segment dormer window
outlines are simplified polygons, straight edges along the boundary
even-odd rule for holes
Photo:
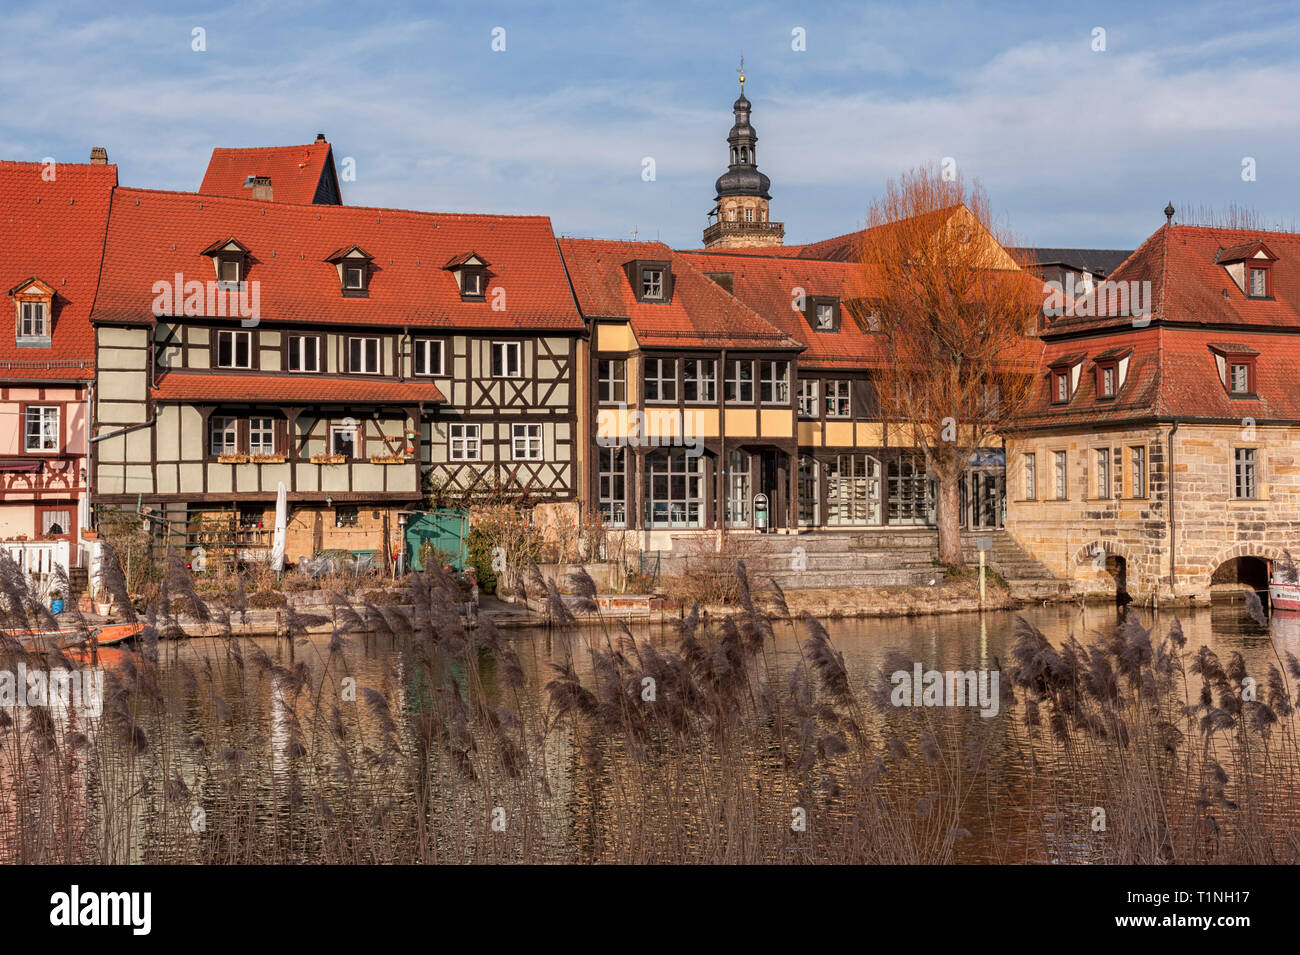
[[[1116,369],[1113,363],[1098,366],[1098,398],[1114,398],[1116,391]]]
[[[659,269],[647,269],[642,272],[642,287],[641,294],[643,298],[659,300],[663,298],[663,271]]]
[[[248,261],[248,250],[235,239],[231,238],[223,242],[218,242],[204,250],[202,254],[209,256],[213,261],[217,280],[221,285],[230,286],[246,281]]]
[[[1131,359],[1132,352],[1130,348],[1111,348],[1096,356],[1095,360],[1096,376],[1096,396],[1099,401],[1113,400],[1123,386]]]
[[[344,297],[368,297],[368,283],[371,271],[372,257],[359,247],[353,246],[345,249],[341,249],[328,256],[326,260],[335,266],[340,280],[342,290]]]
[[[1256,375],[1256,362],[1259,352],[1248,346],[1232,343],[1213,343],[1209,346],[1214,357],[1220,381],[1231,397],[1255,399],[1257,390]]]
[[[840,303],[838,298],[821,296],[810,296],[805,307],[805,316],[812,328],[819,332],[837,332],[840,328]]]
[[[486,296],[487,270],[489,263],[475,252],[471,252],[452,259],[444,268],[452,272],[457,282],[462,301],[484,301]]]
[[[625,265],[628,278],[637,300],[642,303],[665,304],[671,301],[672,291],[672,275],[669,261],[649,261],[635,260]]]
[[[1078,354],[1061,359],[1051,365],[1049,383],[1051,390],[1051,404],[1062,405],[1070,402],[1078,387],[1083,364],[1084,355]]]
[[[20,325],[17,337],[23,338],[42,337],[48,336],[47,308],[44,302],[36,301],[20,302]]]
[[[20,347],[51,347],[53,288],[33,277],[13,288],[9,293],[15,300],[15,342]]]
[[[1255,298],[1265,298],[1269,296],[1268,283],[1269,270],[1252,266],[1249,270],[1249,296]]]
[[[1054,399],[1055,403],[1065,403],[1069,401],[1070,395],[1069,376],[1067,372],[1059,371],[1054,373],[1055,386]]]
[[[1253,240],[1218,251],[1215,261],[1224,268],[1242,293],[1249,299],[1272,299],[1274,295],[1271,270],[1277,258],[1262,241]]]

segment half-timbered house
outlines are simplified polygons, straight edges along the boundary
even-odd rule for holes
[[[800,386],[795,362],[801,346],[692,265],[691,260],[659,243],[561,239],[560,244],[579,306],[591,329],[589,416],[592,422],[587,500],[611,527],[646,530],[650,548],[664,546],[669,531],[749,527],[765,519],[772,528],[787,530],[795,527],[795,396]],[[767,497],[767,514],[755,514],[756,496]]]
[[[544,218],[438,214],[119,189],[109,225],[99,299],[93,317],[100,368],[95,439],[99,505],[150,508],[169,530],[209,536],[228,526],[243,550],[268,543],[277,488],[284,485],[291,510],[287,552],[291,560],[326,549],[395,553],[401,512],[417,508],[425,498],[424,481],[460,480],[462,487],[527,475],[530,490],[540,475],[552,497],[571,498],[574,492],[576,407],[570,376],[582,326],[566,284],[549,221]]]
[[[11,327],[0,338],[0,536],[24,569],[45,575],[57,561],[66,571],[80,563],[80,534],[89,518],[88,427],[94,368],[94,350],[90,322],[109,207],[118,172],[101,149],[95,149],[88,164],[0,162],[0,285],[9,299]]]

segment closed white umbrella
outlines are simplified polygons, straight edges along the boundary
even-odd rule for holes
[[[283,481],[278,483],[272,553],[272,560],[273,568],[277,574],[283,571],[285,560],[287,525],[287,493],[285,485]]]

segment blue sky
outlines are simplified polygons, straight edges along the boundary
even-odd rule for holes
[[[787,242],[805,242],[854,230],[889,176],[948,156],[986,187],[1001,223],[1028,245],[1133,247],[1163,222],[1162,208],[1246,206],[1286,226],[1300,218],[1300,8],[1295,4],[1042,4],[688,3],[666,0],[652,4],[230,3],[182,7],[127,2],[48,4],[10,14],[0,44],[0,159],[84,161],[91,145],[105,145],[125,185],[195,190],[213,146],[288,145],[326,133],[338,159],[354,158],[357,181],[343,183],[345,203],[436,210],[547,214],[560,235],[659,238],[678,247],[697,247],[725,160],[738,57],[744,55],[761,169],[773,179],[772,218],[786,222]],[[654,157],[656,180],[642,181],[642,159]],[[505,52],[490,49],[495,27],[505,28]],[[1242,181],[1244,158],[1255,159],[1256,181]],[[205,30],[205,51],[192,50],[193,29]],[[1105,29],[1105,52],[1092,50],[1096,27]],[[806,34],[806,50],[791,49],[796,27]]]

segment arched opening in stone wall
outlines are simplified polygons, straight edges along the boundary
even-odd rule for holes
[[[1117,605],[1123,605],[1128,603],[1133,599],[1128,591],[1127,561],[1125,557],[1113,554],[1107,554],[1105,561],[1105,571],[1113,579],[1115,588],[1115,601]]]
[[[1223,561],[1213,572],[1211,578],[1211,597],[1217,599],[1241,599],[1243,589],[1249,588],[1255,591],[1262,600],[1266,600],[1269,581],[1269,564],[1267,558],[1251,555],[1243,555]]]

